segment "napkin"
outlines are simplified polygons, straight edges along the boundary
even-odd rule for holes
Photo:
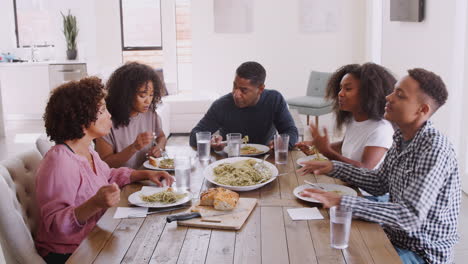
[[[301,208],[289,209],[287,210],[292,220],[296,221],[297,220],[309,220],[320,219],[324,219],[324,218],[320,212],[316,207],[312,208]]]
[[[117,207],[117,209],[114,215],[114,219],[127,218],[146,217],[148,212],[148,208],[146,207]]]
[[[141,191],[146,193],[147,192],[152,192],[150,191],[156,192],[160,192],[164,190],[164,187],[152,186],[143,186],[141,190]]]

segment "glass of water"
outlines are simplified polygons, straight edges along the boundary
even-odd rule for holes
[[[330,208],[330,239],[332,248],[340,249],[344,249],[348,247],[348,244],[350,232],[352,217],[352,212],[351,208],[343,206],[335,206]]]
[[[196,133],[197,145],[197,149],[199,160],[205,161],[210,160],[210,152],[211,132],[198,132]]]
[[[179,156],[175,156],[174,162],[175,172],[176,183],[176,187],[178,190],[189,191],[190,191],[190,186],[191,164],[191,157],[187,156],[177,155]]]
[[[287,164],[288,155],[289,139],[289,135],[287,134],[277,134],[275,135],[274,136],[274,141],[275,159],[275,163],[278,164]]]
[[[241,139],[242,137],[241,133],[230,133],[228,134],[227,135],[227,149],[228,157],[238,157],[240,154]]]

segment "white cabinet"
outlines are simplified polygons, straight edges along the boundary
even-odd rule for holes
[[[86,76],[87,74],[86,64],[82,63],[76,64],[53,64],[49,65],[49,75],[50,89],[53,89],[62,84],[74,80],[78,80]]]
[[[19,67],[2,67],[0,70],[0,79],[2,83],[2,102],[5,119],[40,119],[44,112],[50,89],[49,88],[49,82],[48,65],[27,65]]]
[[[42,119],[51,89],[67,81],[80,79],[86,75],[86,64],[61,64],[39,63],[27,63],[29,64],[7,65],[0,65],[0,79],[2,86],[2,105],[5,118],[10,120],[29,119]]]

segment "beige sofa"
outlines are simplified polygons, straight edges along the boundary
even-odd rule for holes
[[[32,150],[0,162],[0,227],[0,243],[2,247],[6,263],[45,263],[38,254],[35,248],[32,234],[34,234],[39,213],[35,201],[35,177],[38,166],[42,158],[40,154],[37,150]]]

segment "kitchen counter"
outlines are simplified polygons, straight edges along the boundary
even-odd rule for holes
[[[41,119],[51,90],[64,83],[74,80],[79,80],[87,75],[86,63],[79,61],[67,61],[62,61],[23,62],[7,63],[0,63],[0,78],[2,93],[2,104],[5,118],[10,120],[29,119]]]
[[[50,61],[28,62],[0,62],[0,68],[3,67],[19,67],[30,66],[55,65],[74,64],[83,64],[87,63],[85,61],[73,60],[60,60],[58,61],[52,60]]]

